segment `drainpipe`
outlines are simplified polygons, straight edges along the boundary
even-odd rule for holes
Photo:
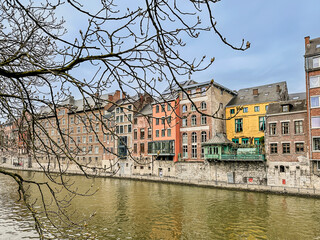
[[[311,115],[310,110],[311,112],[310,103],[310,87],[308,87],[309,85],[310,80],[308,68],[308,63],[307,59],[304,60],[307,62],[305,62],[307,77],[306,75],[307,81],[307,86],[306,84],[307,90],[307,99],[308,103],[307,108],[308,121],[309,143],[309,162],[310,180],[311,183],[311,173],[313,173],[312,166],[312,162],[311,160],[313,159],[312,150],[312,144],[311,127]]]

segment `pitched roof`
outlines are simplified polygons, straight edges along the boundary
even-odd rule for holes
[[[184,89],[186,90],[203,86],[207,86],[212,83],[215,87],[222,89],[235,95],[236,93],[228,88],[227,88],[220,84],[216,82],[212,82],[211,80],[203,82],[197,82],[193,80],[186,80],[188,81],[179,82],[180,86]],[[163,93],[165,94],[174,91],[181,91],[180,87],[176,84],[172,84],[174,85],[167,87]]]
[[[225,134],[223,133],[216,133],[216,135],[212,138],[206,142],[201,144],[204,146],[204,145],[223,144],[234,144],[233,142],[228,139],[227,138]]]
[[[280,82],[259,86],[257,86],[249,88],[240,89],[238,92],[237,96],[234,97],[227,105],[227,107],[243,105],[260,103],[277,101],[282,100],[286,100],[288,99],[287,90],[287,85],[285,81],[281,82]]]
[[[284,113],[292,113],[300,111],[306,111],[307,109],[306,103],[306,99],[302,99],[298,100],[291,100],[278,102],[269,104],[269,106],[266,115],[276,114],[280,114],[283,113],[282,108],[283,105],[289,105],[289,111]]]
[[[299,93],[293,93],[289,94],[289,100],[301,100],[306,99],[306,92],[301,92]]]

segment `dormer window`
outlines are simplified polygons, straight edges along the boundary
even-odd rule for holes
[[[282,108],[282,112],[289,112],[289,105],[283,105]]]

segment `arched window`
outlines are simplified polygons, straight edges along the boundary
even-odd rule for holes
[[[191,106],[191,111],[196,111],[196,107],[193,103]]]
[[[194,132],[192,133],[192,137],[191,152],[191,157],[193,158],[197,158],[197,136],[196,132]]]
[[[185,105],[182,106],[182,111],[183,113],[187,112],[187,106]]]
[[[194,132],[192,134],[192,143],[197,143],[197,134],[198,133]]]
[[[206,109],[207,107],[207,106],[206,102],[201,102],[201,109]]]
[[[183,133],[182,138],[182,144],[188,144],[188,137],[187,133]]]
[[[192,115],[191,118],[191,125],[194,126],[197,124],[196,115]]]
[[[204,131],[202,131],[201,134],[201,142],[206,142],[207,140],[207,133]]]

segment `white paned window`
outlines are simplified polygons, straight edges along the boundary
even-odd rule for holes
[[[313,88],[320,87],[320,75],[316,76],[311,76],[310,79],[310,88]]]

